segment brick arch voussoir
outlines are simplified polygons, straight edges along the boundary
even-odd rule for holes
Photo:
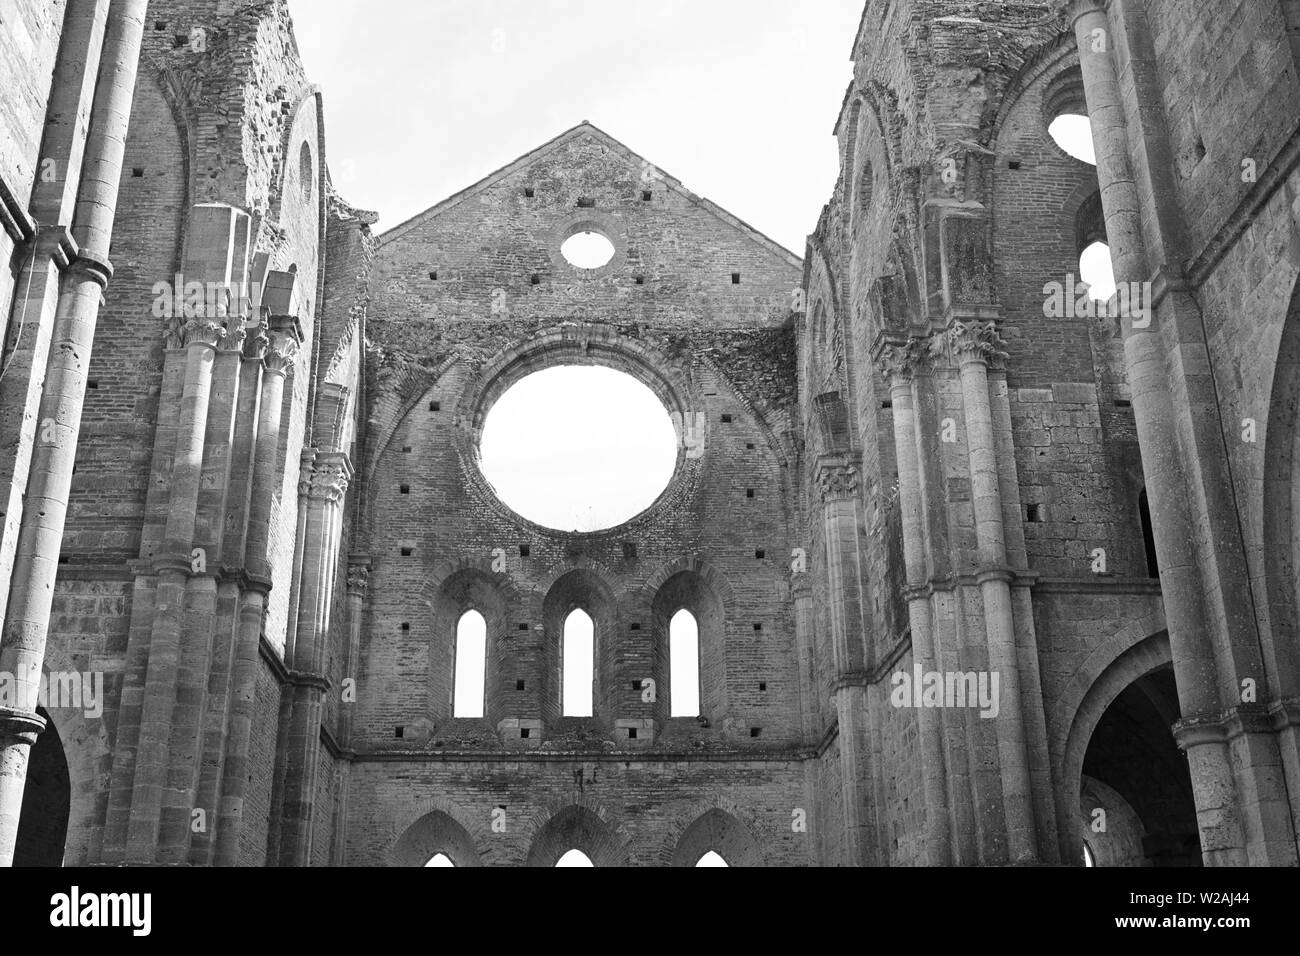
[[[453,577],[465,573],[475,574],[496,588],[508,608],[523,607],[524,597],[512,577],[505,572],[493,571],[491,557],[473,557],[461,555],[455,558],[445,559],[435,564],[420,593],[421,600],[430,607],[436,603],[445,586]]]
[[[406,822],[394,825],[392,835],[387,844],[384,858],[391,866],[418,865],[424,864],[401,859],[403,841],[419,836],[417,828],[423,826],[428,818],[441,814],[448,818],[463,831],[474,853],[466,859],[451,858],[457,866],[482,866],[483,848],[489,844],[490,836],[484,822],[453,802],[441,797],[431,797],[419,801],[413,810],[402,818]]]
[[[690,572],[698,575],[709,588],[725,610],[735,606],[734,592],[729,581],[723,573],[704,559],[694,554],[686,554],[662,564],[652,573],[641,587],[639,601],[646,606],[652,606],[658,592],[672,577],[682,572]]]
[[[669,819],[667,832],[656,853],[657,860],[664,866],[693,867],[704,853],[710,850],[719,851],[730,866],[759,866],[762,861],[762,851],[757,835],[760,831],[747,810],[728,797],[716,794],[696,800],[674,812]],[[712,828],[720,823],[731,836],[727,844],[730,856],[714,844]]]
[[[531,815],[526,825],[529,836],[526,866],[553,866],[562,854],[575,847],[565,840],[560,828],[574,815],[593,829],[594,837],[589,845],[577,847],[587,854],[596,867],[625,866],[629,863],[630,837],[622,825],[614,821],[611,815],[603,805],[582,793],[571,793],[566,798],[549,802]]]

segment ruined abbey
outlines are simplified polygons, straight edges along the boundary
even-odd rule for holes
[[[799,258],[586,121],[387,232],[333,188],[321,92],[303,72],[285,0],[3,0],[0,4],[0,662],[0,863],[13,865],[550,866],[575,850],[595,866],[694,866],[707,855],[733,866],[1296,866],[1300,802],[1300,3],[1283,0],[867,0],[857,36],[842,38],[854,72],[833,131],[841,172]],[[677,463],[659,499],[631,519],[601,531],[559,532],[516,514],[484,475],[479,452],[487,412],[511,388],[540,369],[596,365],[632,376],[660,400],[677,433]],[[577,610],[593,627],[590,713],[562,704],[565,630]],[[698,713],[675,706],[669,622],[685,610],[697,623]],[[452,698],[469,612],[484,621],[482,710],[465,717]],[[1075,288],[1083,250],[1104,242],[1120,292],[1102,304]],[[1087,116],[1096,163],[1071,156],[1048,131],[1058,116]],[[576,267],[560,253],[567,239],[590,232],[613,247],[603,266]]]

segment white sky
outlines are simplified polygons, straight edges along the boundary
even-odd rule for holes
[[[586,119],[800,256],[839,173],[833,127],[851,74],[850,50],[865,0],[657,0],[638,4],[595,0],[288,0],[308,77],[323,88],[328,164],[337,187],[348,202],[380,212],[379,230],[389,229]]]

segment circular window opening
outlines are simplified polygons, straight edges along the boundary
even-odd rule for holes
[[[646,510],[667,487],[677,464],[677,438],[669,413],[652,390],[628,374],[601,366],[560,366],[529,374],[503,393],[486,415],[480,443],[480,467],[500,499],[516,513],[537,524],[556,530],[590,532],[617,526]]]
[[[1049,133],[1058,146],[1071,156],[1090,165],[1097,165],[1089,118],[1085,115],[1070,113],[1062,113],[1052,120],[1048,128]]]
[[[561,254],[574,268],[585,269],[597,269],[607,264],[615,255],[615,248],[612,242],[601,233],[592,231],[580,231],[569,237],[561,246]]]

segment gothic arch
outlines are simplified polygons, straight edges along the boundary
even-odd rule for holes
[[[532,867],[552,867],[569,850],[578,849],[588,856],[596,867],[617,867],[629,865],[628,839],[618,827],[611,825],[603,808],[583,800],[578,800],[555,810],[543,811],[534,818],[531,829],[533,834],[525,865]]]
[[[681,833],[670,857],[670,865],[676,867],[694,867],[702,855],[711,850],[717,852],[731,867],[762,865],[761,847],[748,828],[732,813],[715,806],[701,814]]]
[[[507,575],[482,567],[483,562],[462,559],[454,563],[445,562],[423,590],[422,596],[432,615],[428,646],[427,711],[435,723],[451,717],[453,713],[453,695],[458,628],[462,615],[474,609],[484,617],[486,624],[486,658],[484,719],[493,727],[501,717],[505,694],[501,679],[503,660],[518,604],[518,596]]]
[[[483,861],[478,846],[485,838],[482,832],[476,832],[468,814],[450,802],[442,799],[433,799],[422,802],[417,810],[418,817],[406,826],[390,847],[387,856],[390,866],[422,867],[437,853],[443,853],[458,867],[481,866]]]
[[[669,656],[670,622],[678,610],[686,609],[694,617],[698,629],[699,713],[713,726],[720,726],[727,711],[726,605],[699,570],[685,568],[666,578],[656,587],[650,600],[652,645],[651,670],[659,691],[654,706],[654,716],[661,725],[670,718],[672,693]]]
[[[619,609],[616,595],[603,576],[589,567],[575,567],[537,588],[539,593],[546,587],[542,605],[542,620],[544,631],[544,666],[541,707],[542,719],[552,724],[562,717],[563,671],[562,642],[566,619],[573,610],[581,609],[592,619],[594,632],[593,719],[609,719],[617,711],[618,689],[616,654],[619,642]]]

